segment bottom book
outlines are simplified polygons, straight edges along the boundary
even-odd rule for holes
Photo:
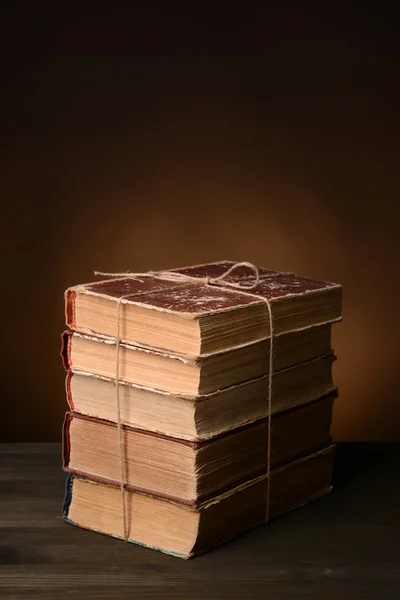
[[[205,501],[197,508],[133,491],[125,491],[126,518],[129,541],[185,559],[193,557],[227,541],[237,535],[266,521],[268,480],[266,476],[261,476]],[[271,471],[269,479],[269,498],[268,521],[331,491],[334,444],[316,453],[299,459]],[[71,475],[67,478],[66,493],[63,509],[63,516],[68,523],[118,538],[123,538],[124,527],[121,506],[121,490],[117,487],[97,483],[81,476]]]

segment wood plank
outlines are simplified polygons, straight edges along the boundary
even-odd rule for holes
[[[33,598],[55,600],[67,597],[87,600],[113,598],[181,598],[187,600],[254,598],[321,600],[371,599],[388,600],[396,597],[400,586],[400,570],[398,544],[400,533],[400,484],[398,476],[400,461],[400,447],[391,445],[341,445],[337,456],[335,479],[338,485],[331,495],[245,534],[223,546],[191,561],[185,561],[65,524],[60,515],[65,477],[61,469],[59,445],[0,444],[0,596],[10,600]]]

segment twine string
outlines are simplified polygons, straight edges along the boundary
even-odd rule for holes
[[[152,277],[176,282],[179,284],[190,281],[196,282],[200,285],[217,285],[222,283],[223,287],[229,287],[251,296],[266,303],[268,312],[270,336],[269,351],[268,390],[268,417],[267,440],[266,508],[265,521],[269,520],[270,501],[271,443],[271,420],[273,383],[273,373],[274,329],[271,302],[266,297],[247,293],[256,289],[260,281],[259,269],[250,262],[236,263],[220,276],[214,278],[208,277],[196,277],[174,271],[151,271],[144,273],[123,272],[113,273],[94,271],[95,275],[117,278],[132,277]],[[115,381],[119,453],[121,502],[124,538],[128,542],[129,535],[126,511],[125,492],[125,476],[120,403],[120,346],[121,342],[120,329],[122,300],[135,295],[131,293],[117,298],[116,339],[116,376]],[[247,267],[253,271],[254,283],[225,281],[227,277],[240,267]]]
[[[122,429],[120,402],[120,387],[119,383],[120,375],[120,345],[121,341],[120,334],[121,308],[122,300],[128,296],[124,295],[117,299],[116,337],[116,373],[115,382],[116,396],[117,418],[118,443],[119,447],[120,484],[121,496],[121,504],[123,519],[123,526],[124,540],[128,542],[129,534],[126,513],[125,490],[125,471],[124,467],[125,457],[123,450]]]
[[[264,298],[268,311],[270,332],[269,355],[268,386],[268,418],[267,441],[267,463],[266,496],[266,503],[265,522],[268,522],[269,518],[270,504],[270,486],[271,458],[271,431],[272,427],[271,422],[272,402],[273,386],[273,373],[274,347],[273,343],[274,339],[274,328],[271,303],[268,299]]]
[[[259,284],[260,278],[259,271],[257,267],[251,263],[247,262],[243,262],[235,264],[223,274],[215,278],[208,278],[208,284],[214,285],[219,282],[223,281],[224,285],[230,287],[238,289],[246,289],[251,290],[256,289]],[[253,271],[254,275],[255,283],[248,285],[243,282],[233,282],[225,281],[226,277],[230,275],[233,271],[241,267],[248,267]]]
[[[197,277],[175,271],[149,271],[145,273],[137,273],[128,271],[116,273],[94,271],[95,276],[101,276],[117,278],[132,277],[152,277],[163,280],[174,281],[178,283],[184,283],[190,281],[196,282],[200,285],[214,285],[223,282],[224,286],[245,290],[250,290],[254,289],[258,286],[260,279],[259,271],[257,267],[251,263],[247,262],[240,262],[233,265],[225,272],[219,276],[214,278],[208,277]],[[255,282],[249,285],[244,282],[230,282],[224,280],[239,267],[246,267],[253,271],[253,275]],[[130,294],[125,297],[127,297],[134,294]]]

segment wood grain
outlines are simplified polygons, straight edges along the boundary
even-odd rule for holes
[[[67,525],[60,517],[64,486],[64,475],[61,470],[60,446],[52,444],[0,444],[0,597],[9,600],[32,598],[55,600],[68,597],[87,600],[113,598],[155,599],[159,597],[189,600],[217,599],[222,600],[271,598],[286,600],[296,599],[313,600],[390,600],[397,597],[400,586],[400,553],[397,546],[400,533],[400,484],[399,479],[400,447],[392,445],[339,445],[335,472],[336,488],[331,495],[248,533],[209,553],[190,561],[185,561]]]

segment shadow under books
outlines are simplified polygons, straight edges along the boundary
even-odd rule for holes
[[[335,456],[333,479],[333,486],[337,488],[343,487],[347,484],[372,471],[377,471],[387,466],[398,452],[399,444],[383,443],[354,443],[344,442],[337,444],[337,448]]]

